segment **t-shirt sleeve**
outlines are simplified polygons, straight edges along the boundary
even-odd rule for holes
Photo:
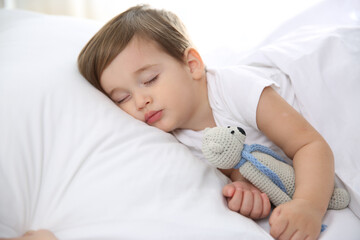
[[[238,121],[243,123],[256,129],[258,129],[256,121],[256,112],[260,97],[265,87],[271,86],[275,88],[279,88],[278,84],[272,80],[267,69],[263,69],[249,66],[237,66],[233,67],[225,68],[218,72],[218,86],[226,108],[233,115],[232,117]]]

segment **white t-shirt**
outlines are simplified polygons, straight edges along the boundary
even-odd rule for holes
[[[290,81],[288,77],[278,69],[273,68],[249,66],[233,66],[224,68],[208,69],[207,74],[208,97],[215,121],[217,126],[235,126],[243,128],[247,134],[246,143],[251,144],[255,143],[264,145],[272,149],[285,157],[285,154],[259,131],[256,121],[256,112],[260,96],[265,87],[270,86],[277,92],[292,106],[299,112],[297,101]],[[201,148],[203,131],[196,131],[185,129],[179,129],[172,132],[178,140],[189,148],[195,156],[207,162],[202,153]]]

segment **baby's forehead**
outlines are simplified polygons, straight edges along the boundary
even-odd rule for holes
[[[144,61],[148,61],[150,59],[154,59],[162,57],[166,55],[170,55],[163,49],[163,47],[154,40],[144,37],[134,36],[130,41],[118,54],[114,59],[112,62],[116,60],[116,58],[117,58],[121,57],[125,59],[125,64],[128,63],[133,63],[137,64],[142,65]]]
[[[142,37],[134,36],[127,45],[110,63],[104,70],[101,75],[100,80],[101,86],[108,85],[109,82],[115,81],[114,78],[128,78],[142,73],[146,70],[152,70],[156,68],[156,66],[168,61],[170,55],[165,52],[155,41],[147,38]]]

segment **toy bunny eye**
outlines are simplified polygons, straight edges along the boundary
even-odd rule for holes
[[[227,128],[230,128],[230,126],[227,126]]]
[[[231,134],[234,134],[236,132],[233,130],[232,129]]]

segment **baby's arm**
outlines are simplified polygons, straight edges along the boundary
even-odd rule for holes
[[[271,88],[269,87],[264,89],[259,102],[257,112],[257,124],[260,130],[271,140],[282,149],[287,156],[293,159],[293,163],[295,172],[295,192],[293,196],[293,200],[281,205],[274,209],[269,221],[271,226],[271,234],[274,238],[287,239],[316,239],[320,233],[322,219],[325,214],[334,186],[334,161],[332,151],[326,142],[318,132],[295,110]]]
[[[243,177],[237,169],[230,169],[226,170],[221,170],[224,174],[228,176],[233,182],[223,187],[223,194],[227,200],[229,209],[233,211],[238,212],[242,215],[254,219],[260,219],[268,216],[270,212],[271,208],[270,200],[265,193],[262,193],[254,186]]]

